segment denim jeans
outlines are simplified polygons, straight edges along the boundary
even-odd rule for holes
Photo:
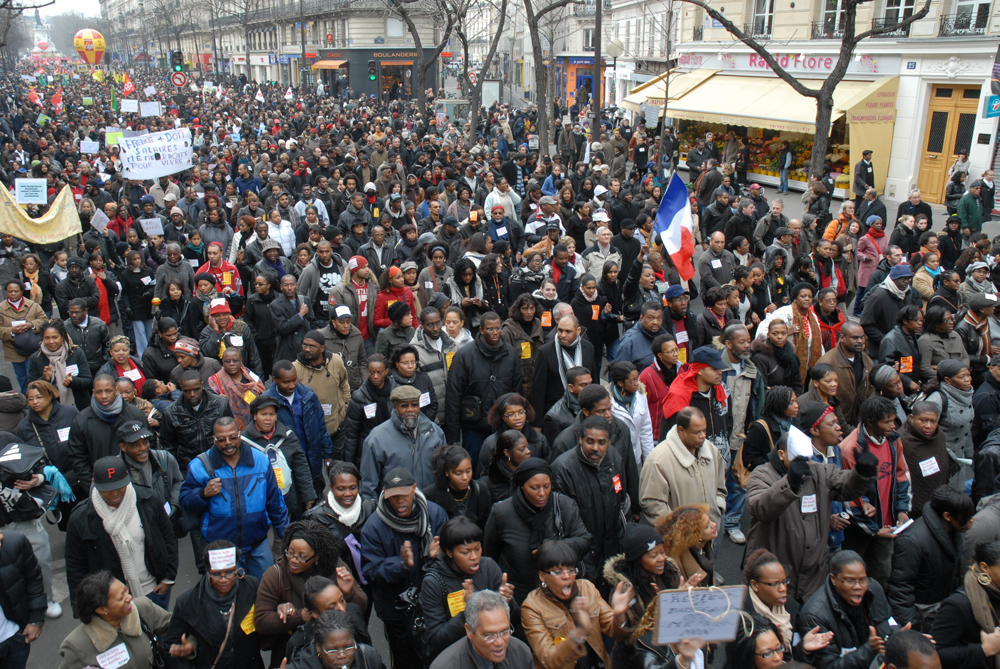
[[[152,333],[152,320],[144,321],[132,321],[133,336],[138,358],[142,358],[143,353],[147,347]]]
[[[26,359],[21,362],[11,362],[16,377],[22,394],[26,392],[28,369],[28,360]]]
[[[259,579],[262,578],[263,574],[268,568],[274,564],[269,544],[266,538],[252,548],[250,552],[240,551],[238,562],[238,566],[243,568],[247,573]]]
[[[780,181],[777,193],[788,193],[788,179],[790,170],[784,169],[786,170],[780,170]]]
[[[150,592],[147,596],[148,599],[165,610],[169,611],[169,607],[171,596],[171,589],[168,589],[165,595],[160,595],[154,592]]]
[[[469,454],[472,462],[479,463],[479,454],[483,443],[490,433],[486,432],[481,432],[476,430],[462,429],[462,445]]]
[[[4,669],[25,669],[30,651],[30,645],[26,643],[22,632],[19,631],[10,638],[0,643],[0,667],[4,667]]]
[[[727,470],[726,475],[726,486],[727,490],[726,509],[726,513],[724,517],[724,529],[727,533],[733,530],[740,529],[740,521],[745,505],[746,493],[745,489],[741,488],[732,475],[731,470]]]

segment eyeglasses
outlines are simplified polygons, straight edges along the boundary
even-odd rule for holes
[[[839,580],[846,585],[850,587],[855,587],[859,586],[866,587],[869,583],[869,578],[865,577],[860,579],[845,579],[838,576],[834,576]]]
[[[507,630],[502,631],[502,632],[485,635],[484,634],[483,638],[486,642],[491,644],[499,640],[504,639],[504,640],[509,639],[513,631],[512,627]]]
[[[558,577],[574,575],[578,574],[578,568],[568,568],[570,569],[555,570],[551,570],[547,572],[550,576],[559,578]]]
[[[234,578],[237,574],[237,569],[231,569],[227,570],[218,572],[210,572],[209,577],[219,579],[227,579]]]
[[[507,413],[503,414],[503,418],[507,420],[513,420],[518,418],[522,418],[526,416],[526,411],[523,409],[515,412]]]
[[[322,652],[328,656],[332,657],[348,655],[356,650],[357,646],[352,643],[351,645],[343,648],[333,648],[329,649],[325,648],[321,648]]]
[[[761,584],[766,585],[773,588],[778,588],[784,586],[788,586],[790,582],[790,578],[786,578],[780,581],[770,582],[760,581]]]
[[[498,327],[488,328],[485,327],[481,330],[488,333],[498,333],[502,331],[502,328]]]
[[[285,551],[284,555],[289,561],[293,561],[300,564],[304,564],[310,562],[316,557],[315,553],[310,556],[301,556],[295,554],[289,550],[290,551]]]
[[[766,650],[760,653],[755,653],[755,655],[760,657],[764,659],[769,659],[775,655],[784,655],[784,648],[778,648],[776,649],[772,649]]]

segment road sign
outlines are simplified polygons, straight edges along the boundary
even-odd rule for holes
[[[183,87],[187,84],[187,76],[182,72],[175,72],[170,75],[170,80],[173,85],[178,88]]]
[[[470,81],[473,85],[475,85],[477,80],[477,74],[474,72],[469,72],[468,77]]]

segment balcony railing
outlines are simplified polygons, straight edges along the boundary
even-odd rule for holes
[[[827,20],[812,23],[811,39],[841,39],[844,34],[844,28],[841,23],[832,18]]]
[[[988,18],[988,13],[984,12],[979,12],[975,16],[970,13],[964,14],[945,15],[940,17],[940,23],[939,36],[943,37],[958,36],[985,35]]]
[[[703,26],[694,26],[692,36],[692,41],[703,41],[703,33],[704,31]]]
[[[573,4],[573,14],[576,16],[594,16],[596,12],[596,2],[585,2],[582,4]],[[612,0],[603,0],[602,11],[608,11],[612,9]]]
[[[760,39],[770,39],[771,35],[771,17],[755,19],[752,23],[745,24],[743,28],[744,33],[749,36]]]
[[[872,35],[876,38],[905,38],[909,36],[909,23],[906,26],[887,32]],[[895,18],[883,18],[872,20],[872,29],[876,29],[895,26],[899,23],[899,19]]]

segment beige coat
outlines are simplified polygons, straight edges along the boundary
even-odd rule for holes
[[[24,297],[20,312],[15,310],[5,298],[0,301],[0,338],[3,342],[4,359],[11,363],[23,362],[26,358],[18,354],[15,349],[13,343],[12,322],[20,320],[25,320],[34,325],[35,331],[41,339],[40,328],[47,319],[40,305]]]
[[[535,669],[572,669],[580,658],[586,655],[586,648],[573,642],[568,633],[577,627],[567,607],[558,604],[540,588],[536,588],[527,597],[521,606],[521,616],[523,627],[534,657]],[[591,627],[586,639],[588,645],[603,661],[605,666],[611,666],[602,637],[603,633],[618,641],[624,640],[630,632],[615,625],[613,610],[590,581],[577,578],[576,583],[580,595],[588,600],[588,609],[591,613]]]
[[[64,639],[59,649],[61,660],[58,669],[79,669],[90,666],[97,667],[101,666],[97,659],[98,655],[113,650],[123,643],[130,659],[121,669],[150,669],[152,658],[150,640],[141,632],[140,617],[155,634],[161,636],[166,633],[172,615],[144,597],[134,598],[132,611],[122,620],[120,628],[116,629],[96,616],[87,624],[80,624]]]
[[[681,441],[676,426],[670,429],[665,440],[656,446],[646,460],[641,473],[639,493],[643,515],[650,524],[680,506],[704,503],[708,505],[711,520],[721,526],[721,520],[726,508],[725,466],[717,448],[706,439],[695,457]]]
[[[326,428],[329,434],[333,435],[339,430],[346,415],[347,406],[350,401],[351,394],[347,371],[340,355],[331,354],[325,365],[319,368],[308,367],[299,360],[295,360],[293,364],[298,376],[298,381],[315,392],[324,411]]]

